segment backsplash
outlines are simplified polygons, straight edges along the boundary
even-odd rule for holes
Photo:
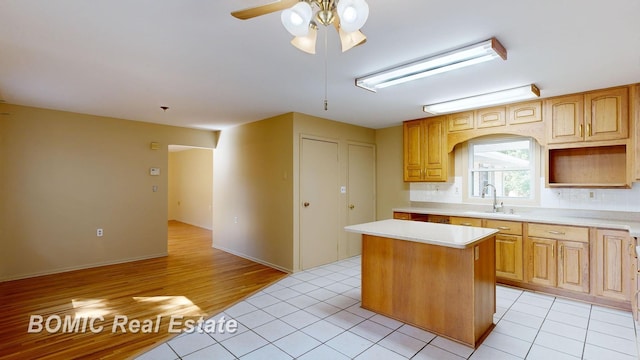
[[[633,183],[632,189],[591,189],[545,188],[543,179],[541,179],[540,200],[539,207],[546,208],[592,210],[625,211],[640,212],[640,183]],[[453,182],[443,183],[410,183],[410,202],[429,202],[459,204],[463,204],[463,186],[462,177],[456,176]],[[491,204],[491,200],[486,198],[487,204]],[[508,201],[505,201],[505,206],[509,207]]]

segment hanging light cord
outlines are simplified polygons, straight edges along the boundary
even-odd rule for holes
[[[328,34],[327,27],[325,26],[324,36],[325,64],[325,83],[324,106],[324,110],[327,111],[328,109],[328,57],[328,53],[327,49],[328,45],[328,40],[327,42]]]

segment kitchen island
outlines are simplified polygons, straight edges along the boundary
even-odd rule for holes
[[[362,307],[470,346],[476,348],[493,328],[493,315],[495,311],[495,234],[497,230],[484,228],[397,220],[385,220],[375,222],[344,227],[347,231],[362,234]]]

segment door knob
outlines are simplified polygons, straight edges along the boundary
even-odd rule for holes
[[[311,204],[308,202],[304,202],[303,205],[305,207],[307,207]]]
[[[349,205],[349,209],[353,210],[355,207],[355,205],[351,204]]]

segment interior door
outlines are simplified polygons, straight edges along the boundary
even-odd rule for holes
[[[338,241],[340,228],[339,215],[339,198],[340,194],[338,152],[338,144],[334,142],[303,138],[301,142],[300,187],[300,264],[302,269],[307,269],[317,266],[337,261],[338,257]]]
[[[376,214],[375,193],[375,147],[371,145],[348,144],[348,180],[347,187],[348,225],[358,224],[375,221]],[[349,257],[361,254],[361,234],[348,233],[346,249],[347,256]]]

